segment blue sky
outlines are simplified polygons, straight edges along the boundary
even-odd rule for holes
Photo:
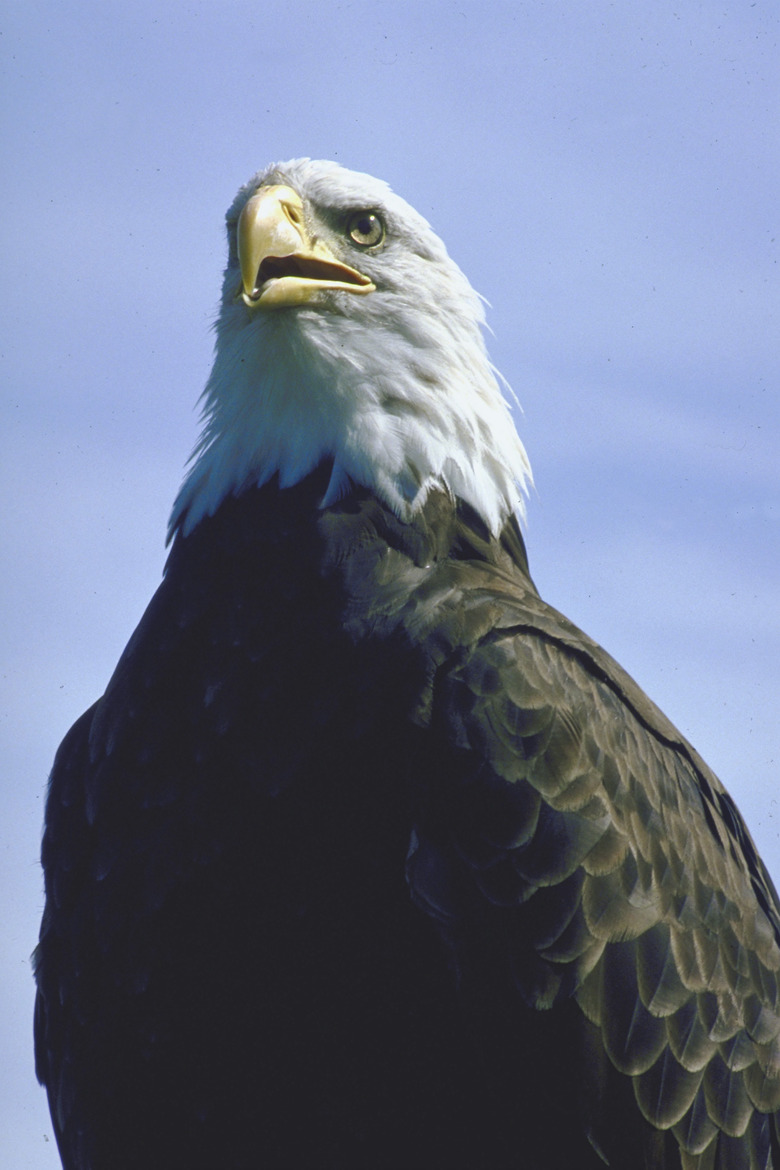
[[[45,1103],[32,1074],[30,965],[42,900],[37,858],[45,782],[55,749],[70,724],[101,692],[161,573],[166,518],[197,431],[195,403],[207,375],[224,252],[223,215],[239,185],[267,162],[302,155],[326,157],[384,178],[432,222],[476,288],[490,300],[491,354],[524,406],[518,423],[536,474],[527,530],[532,569],[543,595],[607,647],[692,741],[735,795],[775,879],[780,881],[780,484],[779,231],[780,13],[775,2],[614,2],[410,3],[104,2],[9,2],[0,26],[4,99],[2,359],[3,578],[2,713],[0,1012],[0,1164],[42,1170],[59,1166]]]

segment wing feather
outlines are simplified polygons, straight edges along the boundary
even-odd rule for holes
[[[613,1072],[601,1079],[602,1111],[608,1114],[616,1075],[631,1082],[640,1118],[674,1135],[688,1169],[770,1167],[774,1118],[780,1099],[778,976],[780,969],[780,916],[772,886],[731,803],[721,800],[722,787],[699,758],[606,654],[531,596],[506,607],[504,631],[484,636],[469,652],[452,656],[435,680],[433,729],[458,756],[457,779],[440,785],[448,833],[437,830],[438,868],[455,863],[461,869],[460,903],[450,905],[451,921],[488,913],[501,915],[504,959],[521,1003],[552,1014],[572,998],[591,1025]],[[462,979],[468,979],[469,957],[452,930],[447,937]],[[431,896],[432,874],[409,875],[419,901]],[[609,1135],[592,1131],[592,1145],[609,1153]]]

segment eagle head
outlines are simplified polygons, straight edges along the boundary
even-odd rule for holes
[[[520,507],[531,470],[483,342],[484,305],[426,220],[383,182],[329,162],[301,159],[270,166],[242,187],[227,214],[229,253],[217,323],[214,365],[204,392],[204,427],[171,517],[171,531],[186,535],[227,496],[277,477],[281,489],[294,485],[326,460],[333,467],[322,505],[327,508],[357,484],[371,490],[403,520],[419,511],[432,488],[441,489],[475,507],[493,533]]]

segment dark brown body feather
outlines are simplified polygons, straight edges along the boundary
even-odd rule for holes
[[[780,916],[775,893],[733,804],[699,757],[606,654],[537,597],[514,522],[496,543],[468,510],[434,494],[415,524],[403,525],[372,497],[359,493],[327,511],[316,508],[326,478],[316,476],[293,489],[247,491],[174,545],[166,576],[100,701],[75,725],[60,749],[52,777],[43,850],[48,902],[38,954],[37,1054],[67,1170],[445,1167],[449,1170],[594,1170],[780,1168],[776,1125],[780,1099]]]

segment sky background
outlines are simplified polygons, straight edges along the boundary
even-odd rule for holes
[[[5,163],[2,169],[2,517],[0,753],[0,1165],[28,1170],[54,1170],[59,1165],[45,1102],[32,1068],[30,963],[42,902],[38,852],[46,779],[56,747],[71,723],[99,695],[161,575],[166,519],[198,428],[195,404],[207,376],[224,253],[223,214],[241,183],[269,162],[308,154],[381,176],[430,220],[472,282],[489,301],[490,353],[523,404],[518,423],[536,475],[527,528],[532,570],[543,595],[609,649],[695,745],[733,793],[776,880],[780,880],[780,471],[779,244],[780,8],[775,0],[487,3],[179,2],[11,2],[0,15]]]

